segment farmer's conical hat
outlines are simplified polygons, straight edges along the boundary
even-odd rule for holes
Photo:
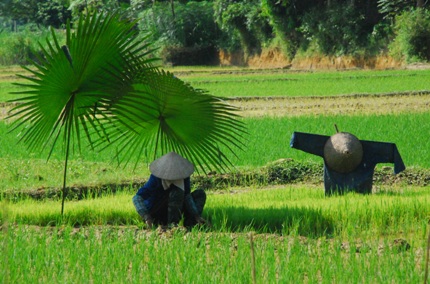
[[[178,154],[174,152],[170,152],[155,160],[150,164],[150,170],[153,175],[159,178],[168,180],[172,180],[183,179],[189,177],[194,171],[194,167],[192,163]]]
[[[324,149],[324,159],[328,167],[333,170],[340,173],[347,173],[351,172],[359,165],[362,160],[363,154],[363,149],[361,143],[358,138],[351,134],[346,132],[339,132],[329,138],[325,144]]]

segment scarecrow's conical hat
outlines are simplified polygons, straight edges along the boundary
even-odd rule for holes
[[[362,160],[363,154],[363,149],[361,143],[358,138],[351,134],[346,132],[339,132],[329,138],[325,144],[324,149],[324,159],[328,167],[333,170],[340,173],[347,173],[351,172],[359,165]]]
[[[183,179],[189,177],[194,171],[194,167],[192,163],[178,154],[174,152],[170,152],[155,160],[150,164],[150,170],[153,175],[159,178],[163,179],[172,180]]]

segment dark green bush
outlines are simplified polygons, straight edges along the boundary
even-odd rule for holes
[[[313,42],[317,47],[317,51],[327,55],[333,55],[337,56],[349,54],[354,54],[364,48],[367,44],[368,35],[365,28],[365,17],[350,4],[339,4],[327,9],[314,9],[305,14],[300,30],[309,43]]]
[[[390,45],[390,54],[395,58],[399,60],[405,60],[407,63],[423,61],[430,61],[430,11],[423,9],[412,9],[412,10],[404,12],[396,18],[394,29],[396,35],[394,40]]]
[[[160,57],[165,64],[170,64],[173,66],[179,66],[202,65],[215,65],[219,64],[218,53],[217,49],[212,46],[202,47],[198,46],[190,47],[173,47],[167,47],[162,50],[160,54]]]
[[[225,50],[231,51],[235,51],[239,49],[243,51],[245,56],[259,53],[264,46],[269,44],[269,43],[272,38],[272,29],[269,24],[269,20],[266,15],[263,14],[260,4],[256,1],[234,1],[236,0],[224,1],[218,0],[214,2],[214,18],[222,31],[226,35],[228,35],[231,40],[226,42],[225,37],[218,42],[220,47]]]
[[[194,47],[197,46],[214,46],[216,41],[218,30],[213,18],[213,10],[212,3],[208,2],[197,2],[191,1],[185,4],[175,2],[174,8],[168,3],[157,3],[148,8],[144,9],[139,15],[140,20],[139,25],[140,30],[151,32],[151,39],[160,46]]]

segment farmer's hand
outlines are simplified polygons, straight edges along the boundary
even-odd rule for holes
[[[145,214],[143,218],[144,220],[146,225],[150,228],[153,226],[153,221],[152,217],[148,214],[146,214],[146,216]]]
[[[198,224],[205,224],[207,223],[206,220],[199,216],[195,216],[195,220],[197,223]]]

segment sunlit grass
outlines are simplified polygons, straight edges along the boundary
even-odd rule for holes
[[[430,187],[382,186],[372,195],[347,194],[343,196],[325,197],[322,185],[290,185],[281,187],[237,188],[214,192],[207,191],[208,197],[203,216],[211,222],[211,227],[196,229],[188,233],[147,230],[130,201],[136,190],[126,186],[119,192],[108,192],[95,198],[91,195],[81,200],[66,201],[64,216],[60,212],[60,199],[38,201],[18,197],[10,201],[0,201],[0,242],[3,246],[0,279],[1,283],[161,283],[251,283],[254,269],[258,283],[421,283],[424,276],[424,253],[430,215]],[[243,118],[249,130],[248,142],[237,158],[229,156],[237,169],[261,167],[272,161],[283,158],[322,163],[322,159],[290,148],[289,143],[292,132],[297,131],[328,135],[335,134],[334,123],[342,130],[353,133],[361,139],[396,143],[407,167],[430,167],[427,137],[430,132],[430,113],[410,114],[401,115],[367,116],[311,116],[296,118]],[[408,71],[295,72],[280,70],[255,71],[251,69],[194,67],[170,69],[180,78],[217,96],[317,96],[365,93],[379,93],[428,90],[430,70]],[[8,134],[3,120],[0,124],[0,190],[21,190],[61,186],[63,163],[60,151],[55,151],[50,161],[46,163],[46,153],[30,152],[18,140],[16,133]],[[117,167],[114,158],[115,148],[99,153],[83,147],[83,153],[73,153],[70,164],[68,185],[93,187],[101,183],[119,183],[125,180],[146,179],[149,173],[146,161],[141,161],[136,169]],[[20,90],[11,83],[19,80],[14,74],[23,71],[18,67],[0,69],[0,103],[10,99],[9,91]],[[256,267],[252,267],[250,237],[252,233]],[[411,248],[393,246],[396,239],[405,240]]]
[[[408,234],[422,228],[430,219],[430,196],[428,192],[429,188],[412,188],[392,189],[371,195],[361,195],[352,193],[342,196],[325,197],[322,187],[290,186],[285,187],[269,188],[249,188],[245,190],[240,189],[221,192],[208,192],[207,204],[204,211],[204,215],[212,224],[211,230],[218,231],[237,231],[241,232],[251,230],[263,233],[297,234],[310,237],[333,236],[344,237],[349,235],[360,236],[368,236],[388,234],[395,235]],[[35,201],[28,199],[15,202],[2,202],[3,211],[0,219],[5,222],[6,215],[9,222],[44,226],[49,225],[106,225],[106,224],[143,226],[132,204],[131,199],[135,192],[131,189],[113,194],[107,194],[103,197],[97,198],[88,198],[77,201],[70,201],[66,203],[64,217],[60,213],[60,202],[56,200]]]
[[[261,73],[257,72],[249,74],[249,72],[238,73],[225,72],[221,74],[191,73],[179,74],[178,77],[188,82],[194,87],[204,89],[217,96],[226,97],[273,96],[329,96],[353,94],[369,94],[392,93],[411,91],[420,91],[429,90],[430,70],[411,70],[373,71],[364,70],[362,71],[354,71],[340,72],[334,71],[326,72],[285,72]]]
[[[332,136],[335,132],[334,124],[338,125],[340,131],[345,131],[355,134],[359,139],[375,141],[391,142],[396,144],[407,168],[430,168],[430,150],[426,142],[430,131],[430,113],[414,114],[374,116],[332,116],[281,118],[266,117],[262,118],[247,118],[243,120],[247,126],[249,134],[246,138],[246,146],[243,150],[237,151],[237,157],[227,154],[235,166],[233,170],[254,169],[262,167],[273,161],[286,158],[291,158],[297,161],[316,162],[323,165],[322,158],[291,148],[289,144],[293,131],[305,132]],[[0,171],[2,178],[0,182],[0,190],[23,189],[31,189],[43,187],[60,187],[64,162],[59,148],[54,152],[50,161],[46,162],[47,153],[29,152],[23,143],[19,143],[15,133],[7,133],[7,128],[4,123],[0,123]],[[71,159],[68,182],[69,185],[94,185],[102,183],[109,183],[122,182],[128,180],[145,180],[149,174],[148,167],[149,161],[140,160],[135,169],[133,164],[119,166],[114,158],[116,153],[114,148],[109,148],[99,153],[84,147],[81,155],[75,152]]]
[[[194,67],[190,68],[179,67],[175,68],[166,68],[178,77],[196,88],[207,90],[212,95],[223,97],[277,96],[330,96],[354,94],[369,94],[392,93],[415,91],[430,91],[429,81],[430,77],[430,70],[368,70],[339,72],[335,71],[300,72],[288,71],[278,69],[260,70],[231,67]],[[7,67],[0,67],[0,71],[5,75],[0,76],[0,102],[5,101],[15,96],[8,93],[21,89],[10,84],[13,82],[24,82],[26,81],[13,75],[18,73],[23,74],[28,74],[16,66],[11,68]]]
[[[430,168],[430,162],[428,156],[430,150],[427,146],[428,134],[430,130],[430,112],[428,113],[371,116],[365,115],[354,116],[342,115],[324,116],[282,117],[244,118],[243,120],[249,133],[245,138],[246,147],[241,151],[237,151],[237,158],[227,152],[228,156],[236,166],[243,166],[258,167],[281,158],[290,158],[304,160],[320,161],[320,157],[315,157],[301,151],[290,148],[289,143],[294,131],[312,133],[331,136],[336,132],[334,124],[338,126],[339,130],[352,133],[362,140],[389,142],[396,144],[407,166],[415,166]],[[47,152],[29,152],[23,143],[18,143],[17,133],[7,133],[8,129],[4,123],[0,123],[0,145],[0,158],[15,159],[43,159],[47,157]],[[116,149],[114,147],[108,148],[102,152],[92,151],[88,148],[82,147],[82,155],[75,151],[73,159],[85,161],[110,163],[115,164]],[[59,149],[53,153],[52,159],[61,161],[62,155]],[[142,160],[139,164],[146,162]]]
[[[20,226],[9,227],[8,233],[0,235],[7,255],[3,255],[2,270],[0,277],[3,283],[32,283],[39,282],[62,283],[66,282],[123,283],[252,283],[252,275],[255,273],[257,283],[422,283],[424,271],[423,242],[417,241],[411,243],[411,248],[407,250],[392,246],[392,240],[377,241],[369,239],[360,241],[352,236],[344,240],[336,239],[308,239],[298,236],[281,237],[253,234],[251,251],[251,234],[225,234],[217,233],[207,234],[195,232],[185,234],[181,232],[161,234],[155,232],[143,233],[135,228],[88,227],[77,230],[71,227],[39,228]]]

